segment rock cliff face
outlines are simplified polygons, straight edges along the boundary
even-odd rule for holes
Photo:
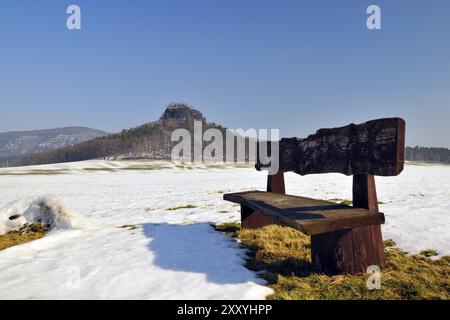
[[[201,112],[186,104],[182,103],[173,103],[168,105],[166,109],[160,119],[160,121],[171,120],[187,121],[189,120],[206,121]]]

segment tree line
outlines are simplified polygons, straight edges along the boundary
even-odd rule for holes
[[[424,162],[439,163],[450,163],[450,149],[445,148],[425,147],[421,147],[418,146],[414,147],[406,147],[405,154],[405,160],[412,161]]]

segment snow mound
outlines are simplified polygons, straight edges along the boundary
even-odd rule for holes
[[[4,234],[10,231],[17,230],[27,225],[36,224],[42,225],[46,230],[63,229],[69,229],[78,227],[79,218],[67,207],[61,199],[53,196],[44,196],[33,200],[21,201],[12,202],[0,209],[0,235]]]

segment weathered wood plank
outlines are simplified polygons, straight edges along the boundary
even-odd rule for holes
[[[372,175],[366,175],[358,174],[353,176],[352,194],[353,198],[353,206],[355,207],[367,209],[371,211],[379,211],[378,204],[377,194],[376,192],[375,177]]]
[[[355,245],[355,260],[359,262],[359,264],[367,268],[370,265],[376,265],[383,269],[385,263],[384,244],[380,225],[373,225],[373,226],[357,228],[352,231],[353,238],[355,244],[364,244],[362,245]],[[376,192],[375,177],[371,175],[353,175],[353,206],[356,207],[371,210],[369,211],[379,212],[377,194]]]
[[[268,192],[253,191],[223,195],[225,200],[238,203],[269,216],[283,224],[297,229],[308,235],[318,234],[364,226],[377,225],[384,223],[384,217],[383,213],[373,212],[365,209],[355,208],[326,201]]]
[[[285,185],[284,174],[283,172],[279,172],[274,175],[268,175],[267,186],[267,191],[270,192],[276,193],[285,194]]]
[[[278,219],[272,216],[266,215],[258,211],[244,205],[241,205],[241,227],[244,229],[255,229],[263,227],[269,225],[283,225],[283,223]]]
[[[317,272],[331,275],[338,274],[350,274],[355,273],[353,269],[354,264],[353,257],[353,239],[351,230],[340,230],[332,232],[326,233],[311,236],[311,258]]]
[[[340,128],[322,129],[304,139],[296,138],[284,138],[279,141],[279,172],[286,172],[291,171],[301,175],[317,173],[325,173],[336,172],[348,175],[357,174],[365,174],[385,176],[396,176],[403,170],[404,160],[405,130],[405,121],[400,118],[386,118],[370,121],[359,125],[351,124]],[[259,160],[259,153],[255,169],[262,170],[268,169],[270,165],[263,165]],[[267,147],[270,153],[270,142]]]
[[[326,233],[314,235],[311,236],[311,254],[312,260],[318,272],[329,274],[350,274],[365,273],[368,267],[372,265],[376,265],[383,269],[385,262],[383,247],[380,249],[379,243],[382,243],[381,234],[381,230],[379,225],[359,227],[349,230],[342,230]]]

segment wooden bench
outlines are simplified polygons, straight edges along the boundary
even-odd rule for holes
[[[322,129],[305,139],[293,138],[281,139],[279,143],[279,168],[276,174],[268,176],[267,192],[253,191],[225,194],[224,199],[241,205],[242,227],[251,229],[273,224],[289,226],[311,236],[311,249],[312,261],[318,272],[329,274],[353,274],[365,272],[368,266],[376,265],[382,268],[385,262],[381,226],[385,222],[384,214],[379,212],[375,184],[374,175],[385,176],[395,176],[401,173],[404,163],[405,121],[400,118],[387,118],[370,121],[359,125],[351,124],[342,128]],[[348,206],[327,201],[307,198],[285,194],[284,172],[294,172],[301,175],[335,172],[353,176],[353,206]],[[256,170],[267,170],[270,165],[263,165],[257,157]],[[270,153],[270,143],[266,146]]]

